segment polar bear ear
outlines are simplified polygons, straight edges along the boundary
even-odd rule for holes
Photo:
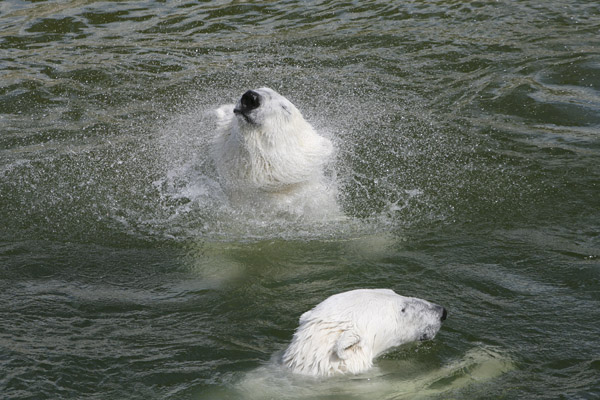
[[[345,330],[340,336],[337,341],[335,345],[335,352],[339,359],[344,360],[348,358],[356,347],[359,345],[361,338],[357,333],[352,330]]]
[[[288,107],[288,106],[283,103],[282,102],[281,107],[284,111],[285,112],[289,115],[291,115],[292,114],[289,108]]]

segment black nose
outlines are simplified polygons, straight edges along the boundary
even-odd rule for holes
[[[251,90],[249,90],[243,94],[241,100],[241,105],[245,112],[246,111],[247,111],[258,108],[260,105],[260,98],[259,94]]]
[[[442,322],[446,320],[447,316],[447,311],[444,307],[442,313],[440,320],[442,321]]]

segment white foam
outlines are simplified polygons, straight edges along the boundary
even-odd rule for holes
[[[416,399],[444,395],[449,396],[469,387],[491,381],[515,368],[511,359],[498,349],[487,347],[475,347],[466,352],[461,358],[448,362],[436,368],[417,366],[408,361],[399,361],[391,365],[389,361],[384,368],[376,368],[365,374],[322,379],[310,378],[292,374],[277,361],[278,354],[268,364],[247,373],[232,385],[231,392],[223,397],[234,396],[246,399],[264,399],[268,398],[287,399],[310,399],[327,398],[333,394],[340,398],[379,399]]]

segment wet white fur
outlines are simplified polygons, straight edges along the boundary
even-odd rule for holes
[[[290,101],[273,90],[268,88],[254,89],[261,97],[261,105],[249,113],[252,123],[233,112],[234,105],[221,106],[217,111],[218,131],[213,144],[212,153],[218,172],[234,202],[262,199],[270,200],[269,206],[276,205],[293,212],[302,213],[312,205],[312,211],[330,207],[333,199],[333,209],[337,210],[332,189],[324,178],[323,167],[329,161],[333,151],[332,143],[327,139],[319,135]]]
[[[300,317],[300,324],[295,333],[292,341],[282,357],[283,363],[295,373],[313,376],[328,376],[336,374],[356,374],[366,371],[372,367],[374,358],[392,348],[406,343],[424,339],[432,339],[441,327],[442,307],[417,298],[403,297],[388,289],[360,289],[333,295]]]

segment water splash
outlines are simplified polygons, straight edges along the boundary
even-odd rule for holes
[[[489,384],[491,380],[496,379],[516,368],[513,361],[505,352],[489,347],[476,347],[466,351],[463,355],[436,367],[420,365],[414,360],[407,359],[394,363],[388,362],[385,367],[375,368],[370,372],[352,377],[343,377],[320,380],[294,375],[282,367],[274,358],[269,364],[247,373],[234,384],[231,392],[237,397],[250,399],[257,398],[314,399],[327,398],[323,393],[335,393],[341,398],[415,399],[441,396],[446,397],[456,395],[462,390],[475,391],[478,385]],[[206,398],[215,398],[212,392]]]
[[[219,104],[231,101],[246,89],[222,89],[209,95],[199,93],[191,97],[184,108],[170,117],[155,131],[153,139],[153,168],[158,178],[151,183],[159,198],[161,218],[153,219],[152,230],[167,237],[185,240],[195,238],[224,241],[247,240],[260,240],[272,238],[307,239],[349,238],[385,232],[424,221],[444,219],[451,206],[439,203],[445,180],[457,169],[452,167],[441,173],[441,164],[447,161],[443,156],[449,152],[458,153],[458,142],[447,136],[418,102],[396,101],[388,103],[375,92],[357,88],[353,96],[342,96],[339,102],[331,102],[326,93],[316,95],[312,89],[302,85],[296,92],[292,87],[285,92],[286,97],[297,98],[299,107],[318,132],[332,140],[336,148],[335,160],[327,166],[327,176],[339,189],[338,200],[346,217],[332,220],[314,220],[301,215],[292,215],[254,207],[237,207],[231,204],[222,187],[210,154],[210,147],[217,126],[213,111]],[[390,126],[384,129],[382,119]],[[462,179],[457,173],[452,179]]]
[[[493,191],[500,187],[497,173],[490,175],[484,164],[472,156],[477,144],[468,131],[461,132],[432,116],[420,98],[410,93],[382,94],[380,89],[365,81],[357,80],[353,87],[335,88],[302,76],[295,80],[252,82],[233,83],[235,75],[224,82],[207,81],[203,90],[174,97],[167,111],[150,100],[144,107],[145,111],[134,118],[113,119],[79,129],[58,124],[51,141],[36,141],[36,147],[17,147],[6,155],[15,159],[4,165],[0,183],[6,196],[5,219],[17,225],[28,225],[41,237],[68,237],[72,240],[89,240],[90,235],[115,240],[167,241],[176,240],[252,241],[273,238],[308,240],[337,238],[341,240],[401,229],[419,224],[448,220],[466,199],[463,192],[472,192],[478,180],[484,190]],[[209,153],[210,144],[215,132],[215,120],[211,112],[217,105],[234,101],[245,89],[263,84],[272,86],[294,102],[317,131],[334,142],[336,153],[326,172],[338,189],[338,201],[346,218],[332,221],[314,221],[271,212],[233,207],[222,188]],[[316,91],[320,84],[330,91]]]

